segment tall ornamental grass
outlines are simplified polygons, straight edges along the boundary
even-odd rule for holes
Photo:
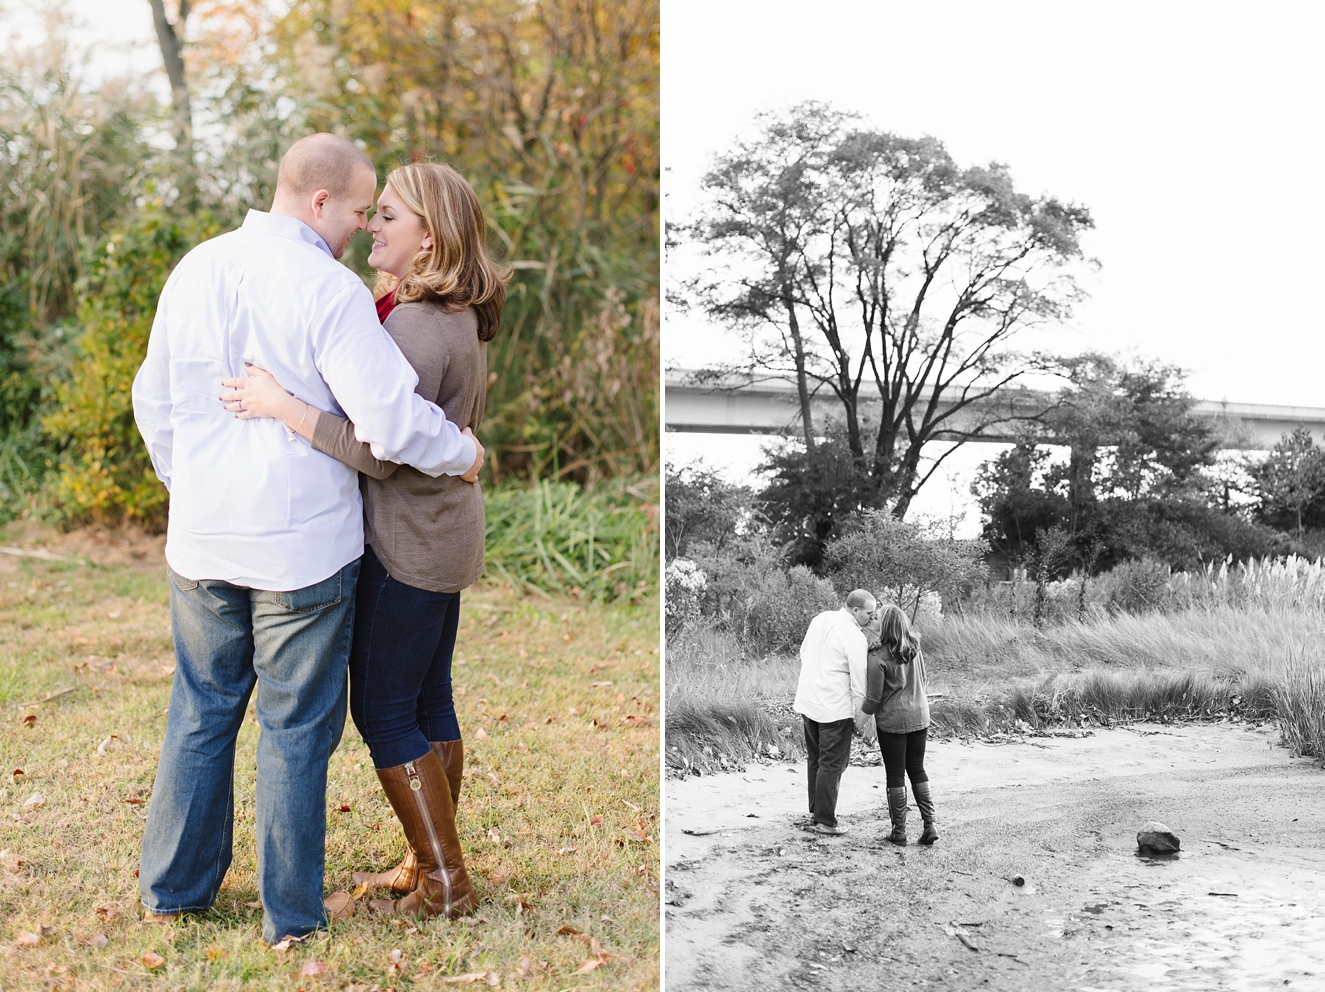
[[[1286,663],[1280,682],[1274,687],[1273,696],[1285,742],[1298,754],[1325,761],[1325,665],[1319,655],[1304,650]]]
[[[486,576],[507,582],[515,589],[571,596],[589,601],[640,600],[649,597],[658,588],[660,540],[656,520],[656,480],[588,490],[572,483],[544,481],[533,487],[507,486],[490,491],[486,497],[487,532]]]

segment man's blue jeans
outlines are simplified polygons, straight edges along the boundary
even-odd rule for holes
[[[323,897],[327,765],[343,731],[346,707],[346,680],[359,561],[355,560],[327,579],[294,592],[266,592],[219,581],[191,581],[170,571],[170,595],[176,666],[163,745],[143,839],[139,887],[144,906],[155,914],[205,909],[214,902],[232,858],[234,755],[236,738],[256,686],[256,716],[261,732],[257,752],[256,817],[258,886],[264,909],[263,938],[268,944],[288,935],[299,937],[326,925]]]

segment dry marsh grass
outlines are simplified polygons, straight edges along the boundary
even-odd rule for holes
[[[947,617],[922,632],[928,666],[934,733],[968,736],[1059,726],[1096,726],[1142,720],[1278,719],[1287,745],[1300,753],[1325,758],[1325,662],[1314,648],[1325,628],[1325,614],[1299,604],[1244,608],[1227,604],[1169,613],[1121,614],[1042,628],[986,615]],[[768,754],[770,744],[784,753],[800,753],[800,718],[790,711],[800,664],[794,656],[748,657],[734,636],[702,627],[690,627],[668,641],[667,767],[679,773],[728,767]]]
[[[103,566],[0,556],[0,946],[0,987],[11,988],[114,989],[441,989],[461,975],[496,975],[509,988],[658,988],[658,606],[585,606],[482,589],[466,596],[455,671],[457,702],[468,747],[459,829],[482,904],[478,918],[405,925],[359,915],[333,927],[329,936],[278,953],[261,946],[254,871],[252,774],[257,727],[247,719],[238,741],[235,863],[212,910],[167,927],[143,926],[134,873],[164,722],[173,662],[164,572],[150,547],[142,560]],[[369,755],[350,724],[329,768],[327,888],[349,888],[351,870],[393,864],[404,844],[375,779]],[[314,978],[300,972],[314,961],[326,969]],[[67,689],[73,691],[38,706],[23,706]]]

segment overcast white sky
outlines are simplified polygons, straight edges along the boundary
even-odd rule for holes
[[[1087,4],[994,0],[939,3],[829,0],[819,2],[666,0],[663,25],[663,143],[668,218],[682,219],[693,209],[699,181],[713,158],[749,130],[754,113],[814,98],[862,113],[882,129],[941,138],[960,164],[1004,161],[1021,189],[1077,201],[1090,207],[1097,226],[1084,245],[1103,265],[1086,286],[1091,295],[1061,339],[1063,349],[1135,350],[1191,369],[1189,387],[1198,398],[1325,406],[1325,340],[1317,298],[1324,255],[1325,201],[1317,189],[1325,145],[1322,123],[1324,6],[1302,2],[1229,5],[1167,2]],[[704,363],[723,333],[696,318],[667,316],[665,358],[684,367]],[[720,461],[741,460],[737,441],[714,444]],[[695,451],[698,440],[668,435],[678,455]]]

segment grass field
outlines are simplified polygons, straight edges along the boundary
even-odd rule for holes
[[[458,825],[481,905],[479,916],[458,922],[386,922],[363,911],[321,937],[281,952],[260,944],[253,839],[253,773],[257,728],[250,715],[238,740],[235,861],[212,910],[166,927],[143,926],[134,873],[163,729],[173,667],[165,577],[157,544],[118,550],[109,564],[0,556],[0,989],[437,989],[463,985],[567,989],[657,989],[659,948],[658,613],[656,602],[635,606],[578,605],[481,588],[465,596],[455,672],[457,703],[468,749]],[[351,871],[394,865],[404,843],[376,781],[366,749],[350,724],[330,766],[326,888],[351,888]],[[4,546],[25,536],[0,534]]]
[[[1219,607],[1170,613],[1124,614],[1041,629],[989,616],[948,617],[924,632],[934,735],[983,735],[1056,726],[1082,727],[1138,720],[1233,719],[1279,719],[1287,747],[1325,759],[1325,658],[1319,649],[1325,618],[1318,610]],[[668,768],[680,773],[735,767],[754,757],[801,753],[801,718],[791,711],[800,665],[794,655],[752,656],[735,636],[707,624],[685,630],[668,642],[666,757]]]

